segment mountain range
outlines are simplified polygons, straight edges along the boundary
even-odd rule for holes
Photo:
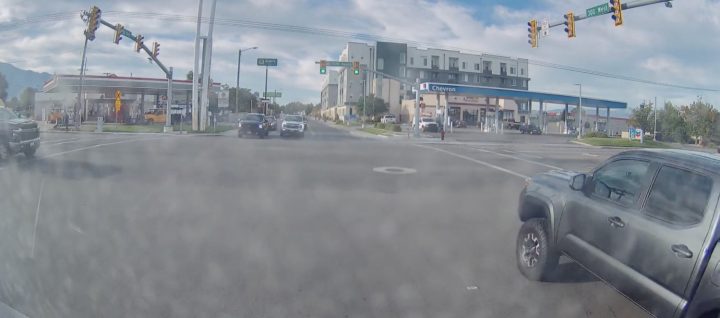
[[[20,92],[27,87],[29,87],[40,90],[46,81],[52,78],[52,75],[48,73],[40,73],[28,70],[18,68],[11,64],[0,62],[0,73],[4,75],[8,83],[8,100],[14,97],[19,97]]]

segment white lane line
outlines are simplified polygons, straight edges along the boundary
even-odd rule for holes
[[[82,139],[80,138],[70,138],[68,139],[63,139],[45,140],[41,140],[41,144],[54,143],[64,142],[68,141],[72,141]]]
[[[559,167],[535,161],[526,159],[521,157],[505,154],[500,153],[484,149],[473,147],[468,147],[475,150],[483,152],[490,153],[500,156],[514,159],[522,161],[541,166],[553,169],[560,170],[565,170]]]
[[[138,141],[144,141],[162,139],[162,137],[158,138],[140,138],[120,141],[116,142],[100,144],[95,145],[86,147],[79,148],[61,152],[50,154],[40,158],[50,158],[60,156],[67,154],[81,151],[113,145]]]
[[[599,157],[599,155],[587,153],[583,153],[582,155],[590,157]]]
[[[470,161],[490,168],[510,174],[524,179],[530,178],[529,177],[520,173],[510,170],[504,168],[484,161],[479,160],[463,155],[452,152],[442,149],[430,146],[419,144],[414,144],[415,146],[423,148],[435,150],[436,151],[445,153],[452,156]]]
[[[543,157],[537,155],[533,155],[522,153],[517,152],[504,149],[505,150],[500,150],[507,153],[525,157],[535,159],[543,159]]]
[[[83,139],[79,138],[76,140],[72,140],[63,142],[48,144],[44,146],[54,146],[72,143],[75,143],[89,141],[102,141],[117,140],[125,138],[126,137],[115,137],[115,138],[95,139]]]
[[[36,209],[32,238],[31,249],[31,258],[34,258],[34,252],[36,243],[36,239],[37,229],[39,221],[39,215],[42,198],[44,189],[45,181],[45,179],[42,179],[41,182],[38,198]]]
[[[81,234],[85,234],[84,233],[79,227],[74,224],[71,223],[68,225],[70,229],[77,233]]]

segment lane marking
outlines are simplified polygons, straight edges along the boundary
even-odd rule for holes
[[[32,238],[31,249],[31,258],[34,258],[34,252],[36,243],[36,239],[37,229],[39,221],[39,215],[42,198],[44,189],[45,181],[44,177],[41,181],[41,183],[38,198],[36,209]]]
[[[74,224],[71,223],[68,225],[70,229],[77,233],[81,234],[85,234],[84,233],[79,227]]]
[[[392,166],[394,167],[379,167],[373,168],[373,171],[376,172],[388,174],[393,174],[397,175],[410,174],[416,173],[417,171],[416,169],[401,167],[396,167]]]
[[[493,169],[500,171],[525,179],[529,178],[529,177],[520,173],[510,170],[504,168],[487,162],[475,159],[474,158],[459,154],[442,149],[434,147],[421,144],[414,144],[415,146],[423,148],[435,150],[436,151],[445,153],[452,156],[470,161]]]
[[[529,154],[521,153],[515,151],[511,151],[506,149],[502,150],[501,151],[511,154],[516,154],[514,155],[522,156],[535,159],[543,159],[543,157],[537,155],[533,155]]]
[[[599,155],[587,153],[583,153],[582,155],[592,157],[599,157]]]
[[[565,170],[559,167],[547,164],[530,160],[516,156],[505,154],[500,153],[484,149],[473,147],[468,147],[471,149],[475,149],[473,150],[494,154],[500,156],[514,159],[545,167],[557,170]]]
[[[99,144],[94,145],[70,150],[51,154],[40,157],[42,158],[50,158],[60,156],[71,153],[92,149],[113,145],[138,141],[144,141],[162,139],[161,137],[157,138],[139,138],[109,143]]]
[[[55,143],[69,141],[79,140],[82,138],[71,138],[67,139],[55,139],[45,140],[41,140],[41,144],[51,143]]]

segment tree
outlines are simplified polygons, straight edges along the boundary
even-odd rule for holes
[[[231,109],[235,112],[250,112],[252,105],[253,111],[257,111],[259,103],[257,96],[254,95],[250,89],[246,88],[240,88],[239,92],[239,96],[237,98],[237,106],[236,103],[236,92],[235,88],[230,88],[229,91],[230,91],[229,96],[230,100],[229,104]]]
[[[307,111],[308,104],[303,103],[298,101],[293,101],[283,106],[282,108],[285,113],[293,114],[304,113]],[[310,107],[312,107],[312,104],[310,104],[309,103]]]
[[[661,132],[663,140],[679,142],[686,142],[688,139],[687,127],[684,116],[677,107],[674,106],[671,102],[667,102],[664,106],[663,109],[658,112],[658,131]]]
[[[650,103],[642,103],[639,107],[632,110],[632,114],[629,121],[632,126],[639,128],[646,132],[653,131],[654,125],[654,120],[653,105]]]
[[[365,97],[360,98],[356,104],[357,114],[375,117],[375,116],[386,113],[388,110],[388,104],[382,99],[371,94],[367,96],[367,100],[365,102]],[[364,112],[363,110],[365,106],[368,109]]]
[[[188,71],[188,73],[186,75],[186,79],[188,80],[192,80],[193,78],[193,71]]]
[[[19,100],[20,104],[20,107],[27,108],[29,108],[35,104],[35,95],[36,91],[35,89],[30,87],[26,87],[20,94]]]
[[[705,143],[711,135],[715,126],[715,123],[718,118],[718,111],[710,104],[706,103],[700,100],[694,102],[689,106],[683,107],[687,124],[687,128],[690,135],[694,137],[698,137],[697,142],[699,143],[701,138]]]
[[[0,75],[0,100],[6,100],[8,94],[7,91],[8,87],[8,83],[5,77],[1,72]]]

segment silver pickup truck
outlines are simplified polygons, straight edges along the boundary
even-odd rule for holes
[[[656,317],[720,317],[720,216],[718,204],[720,197],[720,156],[680,150],[641,150],[624,152],[612,157],[587,174],[564,171],[553,171],[536,176],[528,180],[520,195],[519,218],[523,223],[519,231],[516,244],[517,265],[521,273],[530,280],[546,281],[563,275],[557,265],[561,254],[573,260]]]

